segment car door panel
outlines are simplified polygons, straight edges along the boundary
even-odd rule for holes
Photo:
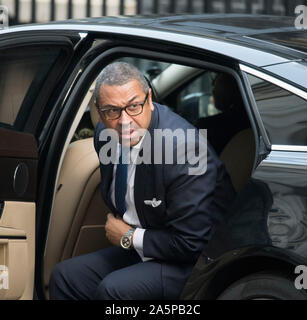
[[[19,200],[33,201],[35,200],[36,186],[36,176],[37,160],[38,158],[36,141],[33,135],[26,133],[18,132],[11,130],[0,128],[0,167],[6,170],[0,170],[0,199],[11,200]]]
[[[38,165],[39,157],[36,128],[44,110],[48,104],[56,87],[69,66],[74,53],[75,40],[71,41],[70,37],[32,34],[23,35],[17,34],[2,35],[0,46],[0,166],[0,300],[7,299],[33,299],[35,266],[35,252],[37,208],[36,202],[38,191]],[[53,106],[48,106],[49,111]]]
[[[6,199],[2,203],[2,207],[0,219],[0,299],[31,299],[33,294],[33,290],[35,243],[35,214],[36,174],[37,160],[38,158],[36,141],[33,135],[3,128],[0,128],[0,169],[0,182],[0,199]]]
[[[34,278],[35,233],[35,202],[6,201],[4,207],[0,222],[0,271],[3,271],[0,275],[0,299],[32,299],[33,294]]]

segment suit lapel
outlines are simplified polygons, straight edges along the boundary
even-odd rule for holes
[[[138,164],[140,165],[136,165],[135,179],[134,184],[134,196],[136,211],[138,215],[142,227],[146,227],[146,221],[144,215],[143,208],[145,185],[144,181],[146,181],[146,166],[143,164]]]
[[[143,227],[147,227],[146,216],[146,212],[144,212],[144,197],[146,188],[146,184],[150,183],[151,184],[154,182],[149,179],[152,179],[151,175],[149,175],[151,165],[142,163],[137,165],[136,166],[135,178],[134,185],[134,197],[136,210],[141,224]],[[149,125],[147,134],[151,135],[150,136],[151,148],[151,163],[153,163],[154,137],[154,130],[158,125],[158,112],[157,107],[154,103],[155,107],[151,116],[151,120]],[[144,139],[144,143],[146,143],[146,139]]]
[[[102,196],[108,207],[112,210],[113,205],[112,204],[109,192],[110,190],[112,180],[113,172],[113,166],[115,166],[111,163],[107,165],[104,165],[100,164],[101,172],[101,190]]]

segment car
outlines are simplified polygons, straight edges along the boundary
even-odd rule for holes
[[[296,268],[307,264],[307,186],[306,177],[307,155],[307,30],[296,30],[293,17],[235,14],[147,16],[88,18],[12,27],[0,31],[0,264],[1,277],[0,299],[48,299],[48,284],[51,270],[60,261],[109,246],[104,234],[104,225],[108,209],[101,198],[99,189],[100,181],[99,160],[93,146],[93,135],[98,116],[93,100],[95,80],[103,66],[113,61],[121,60],[133,63],[145,74],[152,88],[156,101],[167,105],[200,129],[207,129],[208,140],[226,167],[237,193],[236,200],[202,252],[181,295],[182,300],[231,299],[306,299],[305,287]],[[222,108],[220,100],[228,100],[228,105]],[[219,88],[216,83],[224,79]]]

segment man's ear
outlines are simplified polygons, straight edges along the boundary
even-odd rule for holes
[[[148,102],[150,106],[152,112],[154,109],[154,107],[152,99],[152,90],[153,89],[149,88],[148,95]]]

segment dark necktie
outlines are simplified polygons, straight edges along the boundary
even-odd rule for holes
[[[119,211],[122,216],[125,213],[126,209],[125,199],[127,188],[127,180],[128,166],[125,154],[123,158],[123,156],[129,149],[125,148],[121,148],[120,151],[121,153],[119,159],[119,163],[117,164],[115,180],[115,202],[117,210]]]

